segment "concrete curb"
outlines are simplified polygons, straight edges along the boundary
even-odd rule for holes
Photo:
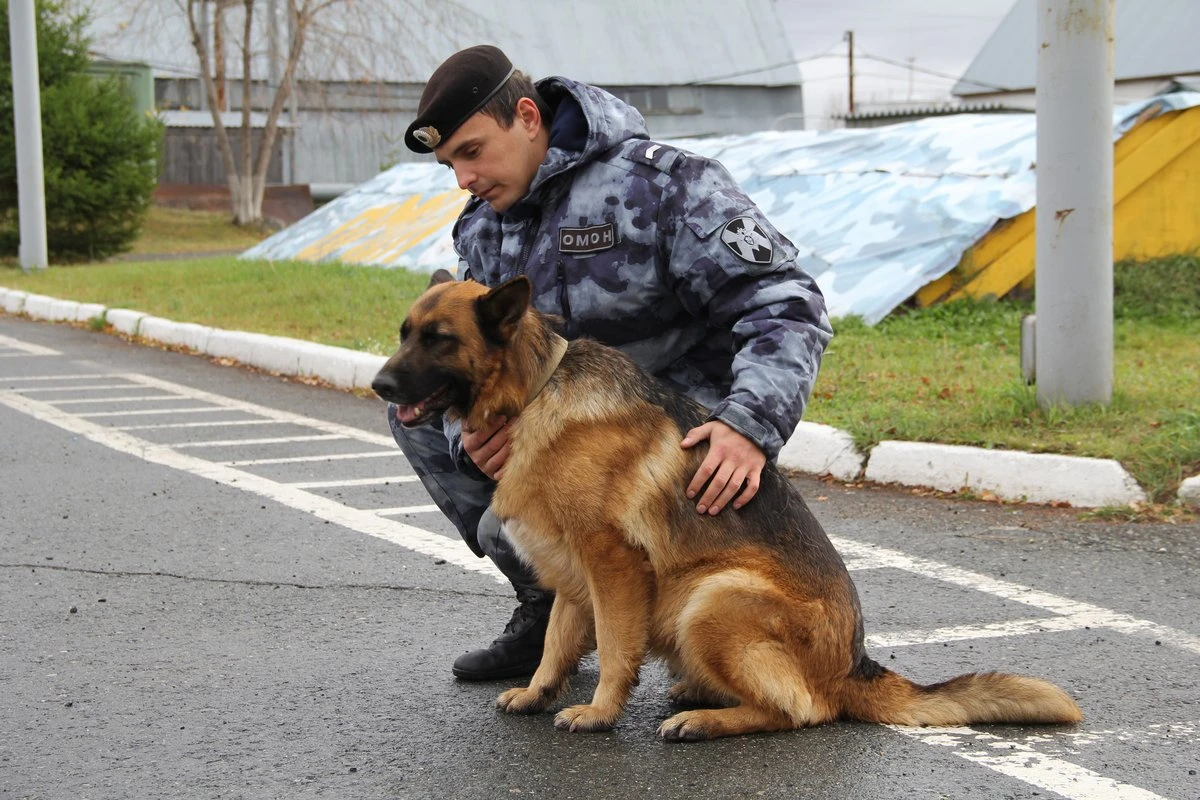
[[[1200,474],[1184,480],[1181,484],[1178,494],[1180,501],[1184,503],[1200,509]]]
[[[845,432],[827,425],[801,421],[793,435],[784,445],[778,457],[778,466],[816,475],[828,475],[846,481],[856,480],[862,473],[866,458],[856,447],[852,437]]]
[[[138,335],[140,321],[149,315],[133,310],[117,308],[119,309],[109,309],[105,314],[105,321],[120,332],[130,336]]]
[[[102,317],[107,309],[103,305],[91,303],[82,303],[34,294],[26,294],[23,299],[23,305],[22,312],[34,318],[52,321],[84,322],[97,317]]]
[[[1113,460],[996,450],[950,445],[889,441],[878,444],[867,455],[860,452],[847,432],[822,424],[802,422],[781,451],[778,462],[782,468],[849,481],[864,478],[871,482],[930,488],[947,492],[964,490],[991,494],[1008,501],[1039,503],[1065,503],[1079,507],[1115,506],[1146,502],[1145,492],[1119,463]],[[82,304],[0,287],[0,306],[6,312],[49,321],[84,321],[101,316],[119,332],[168,344],[182,346],[211,357],[232,359],[247,365],[285,375],[317,378],[343,389],[367,389],[386,357],[288,338],[176,322],[128,309],[109,309],[97,304]],[[1179,491],[1180,501],[1200,507],[1200,475],[1185,480]]]
[[[914,483],[944,491],[968,490],[992,493],[1005,500],[1040,503],[1068,502],[1072,505],[1091,507],[1125,505],[1145,502],[1147,498],[1144,492],[1120,464],[1114,460],[996,450],[962,446],[908,442],[884,441],[872,449],[865,474],[867,480],[880,483]]]

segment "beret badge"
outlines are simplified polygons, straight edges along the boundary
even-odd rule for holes
[[[423,145],[431,149],[436,147],[440,142],[442,137],[437,128],[431,125],[428,125],[417,129],[412,132],[412,136]]]

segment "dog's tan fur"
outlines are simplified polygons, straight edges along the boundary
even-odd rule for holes
[[[543,658],[528,687],[509,689],[496,702],[506,712],[531,713],[550,710],[582,657],[595,645],[601,668],[592,702],[561,709],[554,721],[561,730],[592,731],[611,729],[626,704],[642,663],[650,655],[662,656],[682,681],[669,692],[673,703],[692,707],[665,720],[659,732],[670,740],[689,740],[814,725],[838,719],[911,725],[962,725],[982,723],[1074,723],[1082,718],[1078,705],[1060,689],[1042,680],[999,673],[969,674],[935,686],[921,687],[873,662],[865,653],[859,600],[845,567],[803,501],[772,465],[765,470],[759,495],[742,510],[700,516],[683,491],[702,459],[704,448],[681,449],[681,434],[704,419],[706,410],[657,384],[619,352],[590,341],[573,341],[541,392],[529,399],[550,363],[556,340],[551,320],[528,307],[529,285],[522,277],[494,290],[469,282],[434,285],[411,309],[401,347],[379,374],[394,385],[380,395],[422,407],[412,385],[430,386],[429,369],[452,376],[457,389],[438,396],[473,429],[498,415],[517,418],[511,429],[511,454],[494,495],[493,508],[544,584],[556,592]],[[445,334],[437,343],[421,331]]]

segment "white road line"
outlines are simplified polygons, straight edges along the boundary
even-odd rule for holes
[[[858,556],[851,557],[842,552],[843,560],[848,571],[861,571],[887,568],[891,565],[883,561],[868,557]]]
[[[397,476],[389,476],[339,480],[297,482],[285,484],[300,489],[333,488],[393,484],[415,482],[420,479],[415,475],[399,475]]]
[[[373,509],[373,513],[382,516],[390,516],[404,514],[413,514],[437,512],[441,510],[434,504],[426,504],[409,506]]]
[[[97,373],[81,374],[46,375],[32,376],[17,376],[7,377],[0,379],[6,382],[47,381],[70,380],[93,380],[107,378],[116,378],[121,376]]]
[[[966,728],[918,728],[888,726],[906,736],[928,744],[951,748],[957,756],[1072,800],[1165,800],[1160,795],[1104,776],[1066,760],[1042,753],[1025,743]]]
[[[1149,637],[1194,653],[1200,653],[1200,636],[1121,613],[1040,591],[1024,586],[937,562],[910,556],[901,552],[836,537],[830,537],[837,549],[852,558],[874,558],[887,566],[943,582],[967,588],[1078,620],[1087,619],[1091,628],[1106,628],[1127,634]]]
[[[167,395],[138,395],[140,396],[96,398],[74,398],[58,399],[51,401],[54,405],[77,405],[111,403],[161,401],[178,401],[191,400],[191,398]],[[139,387],[126,387],[133,390]]]
[[[171,445],[176,448],[194,448],[251,445],[294,443],[318,441],[345,440],[346,437],[336,434],[316,434],[286,437],[272,437],[252,439],[232,439],[196,442],[178,443]]]
[[[390,448],[395,450],[397,446],[392,436],[377,434],[348,426],[291,413],[247,402],[240,401],[162,380],[139,374],[122,374],[118,376],[151,388],[156,388],[192,398],[197,401],[206,402],[231,410],[238,410],[278,422],[291,422],[328,433],[338,433],[355,440]],[[381,406],[380,419],[385,417]]]
[[[1152,723],[1141,729],[1098,729],[1030,734],[1020,737],[1022,742],[1037,746],[1040,752],[1058,756],[1078,756],[1091,746],[1101,746],[1113,741],[1140,747],[1174,747],[1181,743],[1194,743],[1200,727],[1200,723],[1194,720],[1166,723]]]
[[[306,456],[271,458],[247,460],[234,460],[218,462],[224,466],[236,467],[315,462],[358,459],[363,458],[403,458],[397,448],[393,451],[372,451],[353,453],[333,454]]]
[[[990,638],[998,638],[1084,629],[1092,625],[1092,617],[1057,616],[1047,618],[1007,621],[977,625],[952,626],[943,628],[879,633],[868,635],[865,640],[868,647],[889,648]]]
[[[6,336],[0,335],[0,347],[6,347],[23,352],[15,354],[0,354],[1,355],[49,355],[56,356],[61,355],[60,351],[26,342]]]
[[[469,571],[488,575],[501,584],[508,580],[486,559],[479,559],[458,541],[400,522],[383,518],[371,511],[352,508],[332,500],[246,472],[181,453],[167,446],[155,445],[125,433],[101,426],[43,403],[10,392],[0,391],[0,403],[37,419],[82,436],[96,443],[150,462],[185,472],[263,497],[338,525],[397,544],[410,550],[444,560]]]
[[[206,407],[192,407],[161,409],[134,409],[119,411],[91,412],[80,413],[76,415],[82,418],[106,418],[128,416],[165,415],[192,413],[216,412],[227,413],[232,409],[208,406]]]
[[[180,423],[159,423],[113,426],[109,429],[123,431],[173,429],[188,429],[195,428],[258,425],[275,425],[290,424],[267,419],[250,419],[248,420],[225,420],[203,421]]]
[[[119,384],[101,384],[66,386],[34,386],[18,389],[23,394],[27,394],[35,392],[57,392],[118,389],[127,390],[138,388],[137,386],[127,383]]]

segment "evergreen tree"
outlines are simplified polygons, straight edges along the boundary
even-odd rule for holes
[[[127,250],[142,228],[157,178],[163,126],[153,118],[140,116],[116,77],[98,80],[89,75],[84,15],[69,15],[58,0],[36,0],[36,8],[48,246],[53,260],[99,259]],[[0,255],[16,255],[19,245],[17,180],[10,35],[8,24],[8,0],[0,0]]]

